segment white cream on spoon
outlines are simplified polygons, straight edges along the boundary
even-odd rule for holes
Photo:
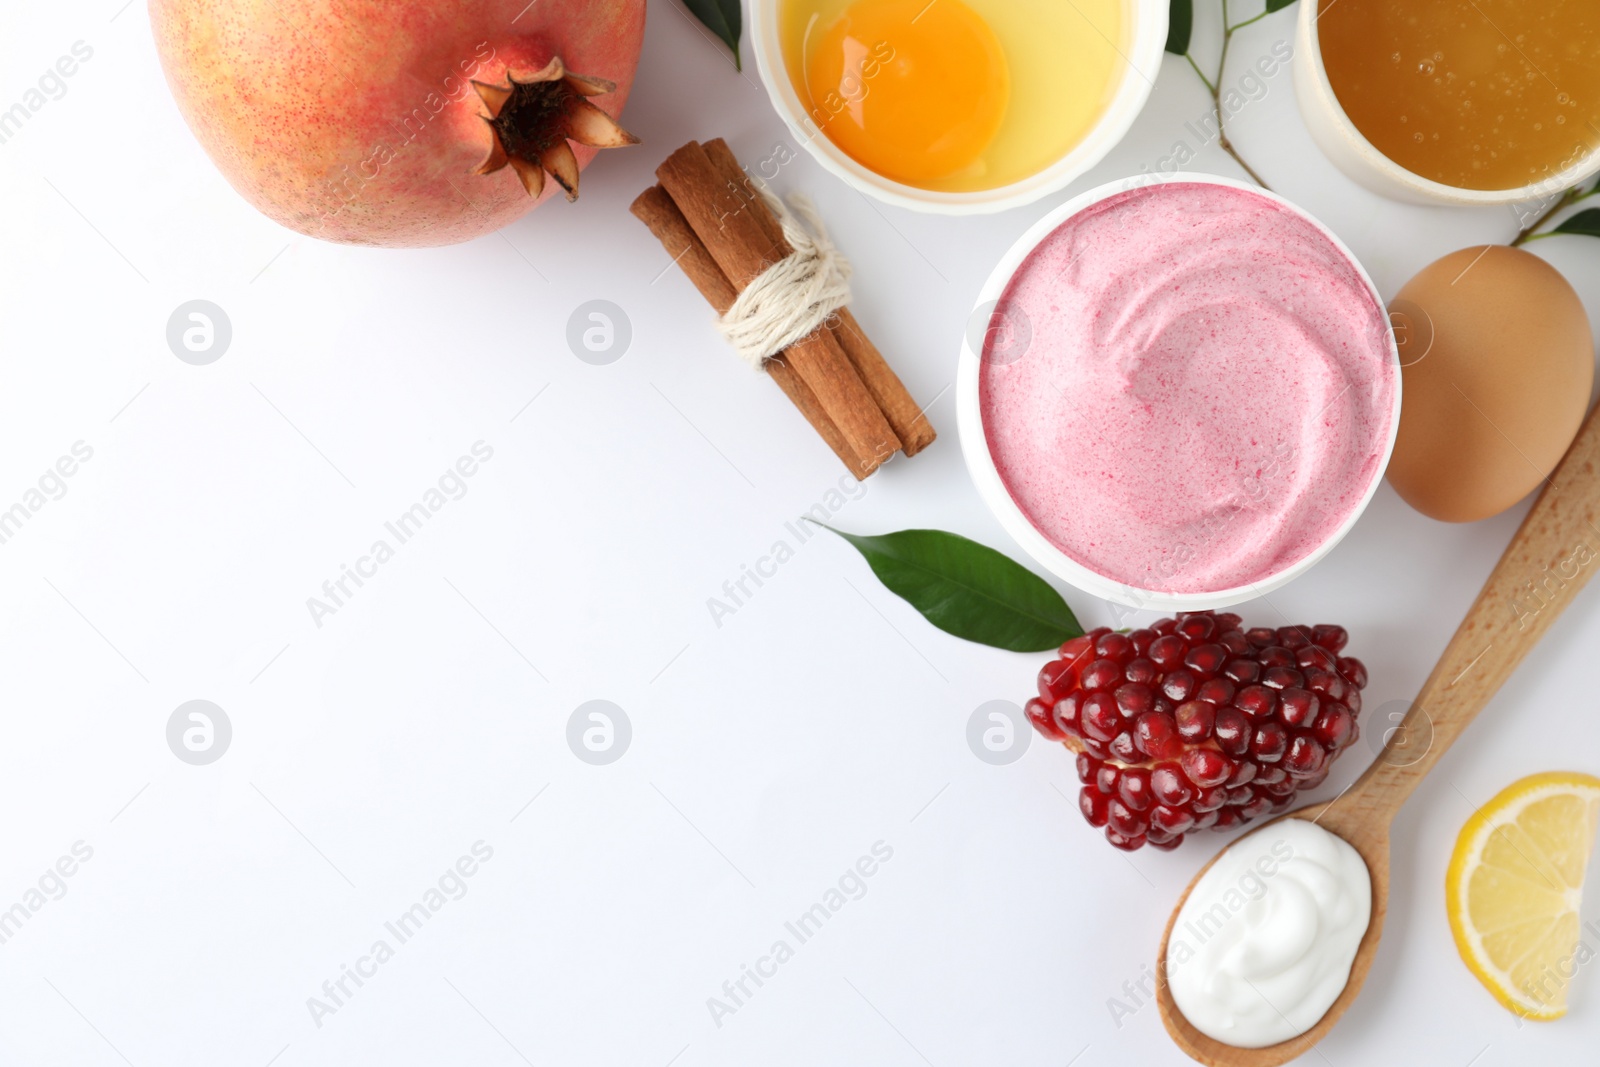
[[[1371,919],[1371,878],[1365,863],[1350,843],[1308,821],[1290,817],[1243,838],[1222,853],[1194,886],[1174,923],[1167,949],[1167,979],[1173,1000],[1192,1025],[1214,1039],[1240,1048],[1259,1048],[1292,1039],[1315,1025],[1344,990],[1357,949]]]

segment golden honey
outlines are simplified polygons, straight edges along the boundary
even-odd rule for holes
[[[1384,155],[1415,174],[1454,187],[1478,190],[1510,189],[1537,183],[1580,161],[1600,146],[1600,0],[1318,0],[1320,48],[1328,79],[1342,107],[1358,130]]]

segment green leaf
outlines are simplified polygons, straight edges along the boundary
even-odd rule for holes
[[[1600,237],[1600,208],[1591,208],[1572,215],[1557,226],[1550,232],[1593,236]]]
[[[740,0],[683,0],[684,4],[694,16],[730,48],[737,68],[742,69],[742,62],[739,51],[739,43],[742,27]]]
[[[994,647],[1021,652],[1049,651],[1084,631],[1059,593],[1040,577],[994,549],[949,532],[934,530],[905,530],[877,536],[854,535],[824,526],[857,547],[883,585],[912,605],[935,626],[955,636]]]
[[[1266,13],[1273,13],[1291,6],[1296,0],[1267,0],[1265,7]]]
[[[1187,54],[1191,37],[1193,16],[1192,0],[1170,0],[1169,17],[1169,30],[1165,48],[1166,52],[1179,55]]]

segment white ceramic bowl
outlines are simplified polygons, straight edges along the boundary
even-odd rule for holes
[[[1351,178],[1377,194],[1405,202],[1427,204],[1484,205],[1522,204],[1542,200],[1571,188],[1600,171],[1600,147],[1572,165],[1536,183],[1505,190],[1472,190],[1447,185],[1414,174],[1380,152],[1357,128],[1340,105],[1328,78],[1320,49],[1317,0],[1301,0],[1294,47],[1293,74],[1299,109],[1314,141],[1333,164]]]
[[[1051,543],[1024,514],[1004,484],[989,449],[982,419],[979,388],[981,337],[964,336],[957,374],[957,418],[963,456],[980,495],[1010,535],[1040,564],[1056,576],[1083,591],[1136,609],[1187,610],[1221,608],[1267,594],[1300,576],[1322,559],[1353,527],[1379,486],[1395,441],[1400,417],[1400,360],[1391,329],[1388,348],[1395,367],[1393,407],[1381,461],[1356,507],[1332,535],[1309,554],[1264,580],[1244,586],[1201,593],[1176,593],[1147,590],[1118,582],[1079,563]],[[1297,205],[1256,186],[1214,175],[1185,173],[1164,181],[1150,175],[1108,183],[1076,196],[1052,211],[1021,235],[994,269],[980,292],[973,314],[981,328],[1012,277],[1029,254],[1061,224],[1084,209],[1111,196],[1146,185],[1192,183],[1219,185],[1245,190],[1281,204],[1313,225],[1345,256],[1365,284],[1377,308],[1385,305],[1367,273],[1339,238]]]
[[[1127,132],[1147,100],[1159,72],[1168,28],[1169,0],[1122,0],[1128,25],[1117,47],[1127,62],[1113,98],[1086,136],[1067,154],[1047,168],[1020,181],[990,190],[954,193],[925,190],[880,176],[849,157],[821,132],[797,94],[785,67],[779,34],[778,6],[781,0],[749,0],[750,37],[759,73],[776,110],[806,150],[828,170],[847,184],[886,203],[922,212],[949,215],[987,214],[1025,205],[1060,189],[1099,163]]]

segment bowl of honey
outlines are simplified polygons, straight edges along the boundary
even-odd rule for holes
[[[1392,198],[1419,203],[1502,204],[1532,201],[1567,189],[1600,171],[1600,4],[1595,0],[1303,0],[1297,26],[1293,77],[1300,109],[1314,140],[1336,166],[1369,189]]]
[[[1060,189],[1098,163],[1126,133],[1148,97],[1160,69],[1170,0],[797,0],[753,0],[749,6],[750,36],[760,75],[776,108],[802,145],[832,173],[883,202],[935,214],[980,214],[1018,207]]]

